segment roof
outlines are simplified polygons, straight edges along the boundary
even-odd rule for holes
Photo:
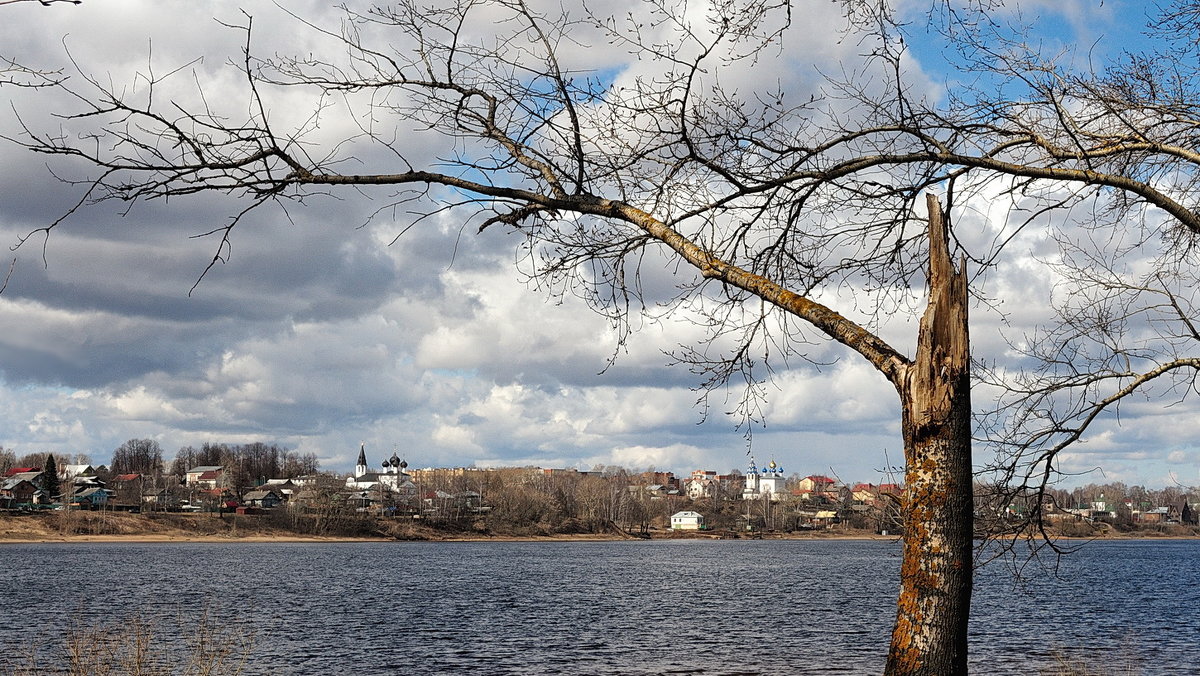
[[[244,499],[248,501],[251,500],[261,500],[265,499],[269,496],[274,496],[278,499],[282,499],[280,495],[273,490],[256,490],[248,492],[244,495]]]
[[[187,474],[210,472],[211,471],[219,471],[223,469],[223,466],[197,466],[187,471]]]
[[[143,476],[139,473],[130,473],[128,474],[121,474],[116,476],[115,479],[117,481],[132,481],[140,479]]]
[[[9,475],[5,478],[16,479],[23,479],[33,481],[45,473],[40,470],[33,470],[31,471],[25,471]]]
[[[205,480],[214,480],[219,479],[223,471],[219,468],[218,469],[209,471],[205,471],[198,476],[198,480],[204,481]]]
[[[672,515],[672,519],[679,518],[702,518],[702,514],[694,511],[681,511]]]
[[[6,479],[2,482],[0,482],[0,489],[7,490],[13,490],[23,483],[27,483],[36,488],[33,483],[27,479],[16,477]]]
[[[3,476],[7,478],[19,473],[36,472],[41,472],[43,468],[33,467],[14,467],[5,472]]]

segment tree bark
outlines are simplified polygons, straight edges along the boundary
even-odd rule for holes
[[[897,612],[885,675],[965,674],[967,670],[967,635],[972,583],[972,541],[973,535],[969,355],[965,259],[955,272],[949,256],[947,228],[936,196],[928,196],[930,264],[928,306],[921,321],[916,356],[900,386],[906,466],[906,498],[904,508],[903,558]]]

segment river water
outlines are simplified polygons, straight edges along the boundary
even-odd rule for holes
[[[159,621],[158,640],[184,644],[202,611],[224,632],[254,636],[245,674],[877,674],[882,670],[893,617],[900,548],[894,541],[672,541],[626,542],[36,544],[0,546],[0,654],[18,654],[34,641],[54,645],[70,627],[119,625],[135,617]],[[1200,674],[1200,648],[1193,615],[1200,606],[1200,541],[1093,542],[1063,560],[1056,574],[1032,566],[1018,585],[1007,567],[989,564],[977,576],[971,627],[972,672],[980,674],[1050,673],[1060,656],[1116,674]]]

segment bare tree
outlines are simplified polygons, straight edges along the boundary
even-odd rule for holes
[[[711,4],[702,20],[655,0],[628,21],[541,13],[522,0],[425,7],[410,0],[347,15],[339,30],[308,24],[346,56],[255,57],[250,18],[235,29],[245,31],[243,114],[161,100],[147,89],[117,89],[81,70],[79,86],[57,80],[84,108],[64,118],[77,129],[72,135],[26,123],[19,142],[34,152],[81,161],[95,172],[76,182],[83,194],[76,210],[95,202],[156,200],[208,193],[236,194],[244,205],[211,233],[218,241],[209,268],[221,262],[246,213],[271,205],[289,209],[326,192],[388,187],[387,206],[429,216],[452,209],[478,230],[503,226],[520,238],[521,270],[563,292],[578,292],[612,320],[624,342],[643,303],[659,302],[688,313],[710,332],[705,345],[684,346],[676,355],[712,389],[740,380],[746,388],[736,414],[756,420],[768,358],[803,357],[814,332],[862,356],[893,385],[902,406],[906,476],[901,589],[887,668],[889,674],[965,673],[972,571],[972,437],[967,265],[981,275],[1001,258],[1007,240],[968,246],[930,191],[944,192],[949,213],[979,194],[1010,200],[1018,232],[1049,211],[1090,210],[1092,233],[1130,233],[1118,251],[1099,246],[1115,257],[1150,245],[1165,231],[1164,270],[1184,270],[1196,260],[1199,105],[1192,76],[1173,80],[1152,62],[1132,60],[1121,70],[1093,76],[1074,74],[1003,36],[969,41],[968,67],[1019,83],[1018,92],[965,91],[943,107],[912,96],[904,81],[903,47],[887,17],[850,2],[856,21],[879,20],[870,78],[831,82],[833,95],[820,101],[772,91],[739,94],[729,81],[779,42],[793,18],[790,4],[765,0]],[[1159,300],[1129,313],[1155,313],[1189,329],[1135,352],[1120,341],[1103,342],[1107,355],[1050,354],[1042,347],[1089,339],[1097,325],[1120,334],[1120,323],[1065,302],[1062,328],[1029,343],[1029,354],[1051,365],[1023,381],[995,368],[981,373],[1003,391],[987,429],[1010,452],[994,464],[998,492],[1044,491],[1053,479],[1056,455],[1084,434],[1095,416],[1164,374],[1194,374],[1200,362],[1181,353],[1198,337],[1188,323],[1191,298],[1171,275],[1103,286],[1094,272],[1115,270],[1111,256],[1071,268],[1081,295],[1102,287],[1114,302],[1133,296]],[[585,34],[636,54],[652,68],[621,82],[570,67],[563,46]],[[929,296],[911,357],[882,339],[874,321],[906,305],[924,279]],[[312,132],[334,94],[369,107],[356,138],[319,149]],[[277,129],[266,112],[277,89],[306,88],[314,93],[314,118],[297,129]],[[422,132],[452,142],[439,166],[414,165],[405,151],[411,135]],[[872,288],[863,322],[820,301],[838,288]],[[678,294],[670,299],[646,298],[641,272],[661,264],[677,274]],[[494,513],[543,513],[547,501],[516,493]],[[1177,12],[1175,20],[1192,27],[1195,16]]]
[[[164,466],[161,448],[157,441],[150,439],[130,439],[114,450],[113,456],[109,468],[113,474],[124,474],[137,473],[156,476],[164,472]]]
[[[0,0],[0,6],[14,4],[22,2],[37,2],[44,6],[49,6],[56,3],[65,3],[77,5],[82,4],[82,0]]]

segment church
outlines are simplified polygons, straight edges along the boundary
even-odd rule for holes
[[[376,490],[381,488],[390,492],[399,493],[415,493],[416,487],[409,474],[405,471],[408,465],[406,461],[401,459],[394,453],[382,462],[383,472],[371,472],[367,462],[365,448],[365,444],[361,444],[360,449],[353,476],[346,479],[346,487],[351,490],[362,491],[369,491]]]
[[[780,501],[786,497],[784,472],[782,466],[778,466],[774,460],[761,469],[757,467],[752,456],[744,478],[744,488],[741,497],[746,500],[753,500],[766,498],[772,501]]]

